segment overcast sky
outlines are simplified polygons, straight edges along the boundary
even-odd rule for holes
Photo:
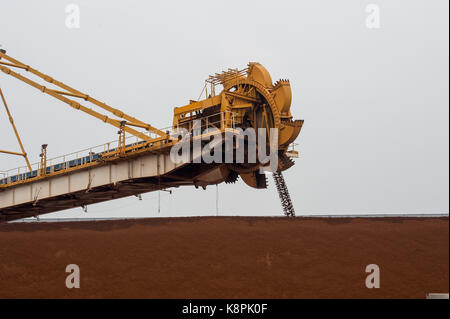
[[[187,104],[190,99],[197,99],[207,76],[229,67],[244,68],[249,61],[261,62],[269,71],[274,81],[280,78],[290,78],[293,93],[291,110],[294,118],[306,120],[298,140],[300,155],[295,166],[284,173],[297,214],[420,213],[449,213],[449,179],[448,0],[422,0],[356,1],[352,0],[264,1],[34,1],[3,0],[0,12],[0,45],[10,55],[35,68],[157,127],[171,125],[173,108]],[[49,156],[53,157],[116,139],[116,129],[68,106],[1,72],[0,82],[31,161],[37,163],[41,144],[47,143]],[[175,188],[172,195],[161,191],[161,211],[158,215],[158,192],[145,194],[142,202],[133,197],[90,206],[87,214],[78,209],[51,214],[45,217],[98,217],[215,215],[216,187],[212,186],[205,190],[190,188]],[[223,215],[282,215],[281,207],[273,181],[269,180],[268,190],[254,190],[240,181],[233,185],[219,184],[219,213]],[[0,108],[0,149],[19,150],[4,111]],[[67,28],[66,5],[76,3],[80,9],[80,28]],[[371,3],[378,4],[380,28],[368,28],[366,6]],[[0,171],[23,165],[24,159],[0,154]]]

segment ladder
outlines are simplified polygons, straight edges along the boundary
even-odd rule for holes
[[[286,183],[282,174],[280,170],[279,172],[275,172],[274,171],[273,176],[275,183],[280,199],[283,208],[284,214],[288,217],[295,217],[295,212],[291,199]]]

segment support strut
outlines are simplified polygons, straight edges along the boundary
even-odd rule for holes
[[[0,150],[0,153],[4,153],[8,154],[15,155],[23,156],[26,162],[28,168],[31,173],[32,169],[23,145],[18,132],[14,123],[13,117],[12,116],[10,112],[1,88],[0,89],[0,96],[3,103],[9,119],[15,134],[21,150],[21,153],[17,152],[8,151],[2,150]]]

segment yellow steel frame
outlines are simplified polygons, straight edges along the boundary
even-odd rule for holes
[[[146,123],[126,114],[123,112],[106,104],[63,83],[58,81],[47,75],[9,56],[4,52],[0,50],[0,59],[4,59],[9,62],[0,61],[0,70],[5,73],[12,76],[41,91],[67,104],[73,108],[84,112],[118,128],[130,134],[149,142],[168,139],[168,135],[164,132]],[[52,84],[66,91],[55,90],[48,88],[12,70],[10,67],[21,69],[31,73]],[[80,98],[92,103],[122,119],[122,121],[112,118],[86,107],[74,100],[68,98],[65,96]],[[161,136],[157,138],[152,138],[128,126],[138,127]]]
[[[127,147],[120,148],[102,155],[102,160],[87,163],[55,172],[52,172],[48,174],[39,174],[38,176],[6,184],[7,185],[0,185],[0,190],[19,185],[34,182],[46,178],[68,174],[72,172],[90,168],[97,166],[104,165],[105,163],[115,161],[119,158],[125,155],[138,156],[143,153],[164,152],[179,141],[171,140],[164,144],[156,143],[147,143],[147,146],[139,145],[134,145]],[[232,128],[226,128],[219,131],[221,134],[225,134],[225,132]],[[197,139],[201,139],[203,135],[199,136],[196,136]],[[119,140],[119,145],[123,145],[123,142]],[[45,164],[41,162],[41,167],[45,166]],[[43,171],[47,171],[45,167]],[[47,159],[43,159],[44,162]],[[210,135],[211,133],[206,134]]]
[[[44,169],[46,158],[41,158],[41,165],[39,171],[40,172],[38,176],[6,184],[7,185],[0,185],[0,190],[26,183],[34,182],[45,178],[68,174],[72,172],[89,168],[96,166],[102,165],[106,162],[114,161],[126,154],[136,156],[140,154],[149,152],[160,151],[164,148],[164,149],[169,148],[174,145],[177,141],[169,141],[165,144],[155,143],[147,143],[146,142],[147,146],[141,145],[133,145],[128,147],[122,146],[115,150],[102,155],[102,160],[87,163],[73,167],[64,169],[56,172],[46,173],[46,166]],[[123,145],[123,141],[119,140],[119,145]],[[46,157],[46,154],[43,149],[42,155]]]
[[[119,128],[119,144],[116,150],[102,154],[102,160],[95,162],[87,163],[55,172],[46,173],[46,151],[44,147],[41,157],[40,173],[38,176],[6,184],[0,186],[0,190],[22,184],[57,175],[70,173],[72,171],[85,169],[124,157],[134,156],[144,152],[160,152],[178,142],[171,139],[168,133],[160,130],[121,111],[95,99],[29,66],[7,55],[4,50],[0,50],[0,70],[6,74],[16,78],[29,85],[67,104],[71,107],[84,112],[118,128]],[[220,104],[220,130],[223,134],[228,128],[233,126],[230,122],[229,116],[221,113],[225,111],[230,112],[229,107],[224,94],[214,95],[201,101],[192,101],[186,106],[175,108],[173,128],[177,128],[182,123],[191,120],[194,112],[200,111]],[[24,70],[58,87],[63,90],[51,89],[19,73],[15,72],[11,68]],[[117,116],[119,119],[112,118],[91,109],[68,97],[83,99]],[[125,146],[125,133],[133,135],[145,141],[145,143],[128,147]],[[31,168],[11,116],[10,118],[23,153],[6,151],[2,152],[17,155],[23,155],[26,159],[28,168]],[[130,127],[131,126],[142,128],[159,136],[155,138],[149,136]],[[251,103],[245,103],[235,108],[246,108],[251,107]],[[256,102],[250,98],[245,98],[246,102]]]
[[[10,112],[3,93],[0,87],[0,95],[6,111],[10,122],[12,126],[19,145],[21,149],[21,153],[11,151],[1,150],[0,149],[0,153],[22,156],[25,160],[28,168],[31,172],[32,169],[23,145],[15,125],[14,122],[13,118]]]
[[[25,179],[20,179],[14,182],[11,182],[7,184],[0,184],[0,191],[7,188],[23,184],[30,183],[46,178],[68,174],[75,171],[86,169],[105,164],[106,162],[110,162],[118,160],[122,158],[130,158],[145,153],[167,152],[174,144],[178,143],[178,140],[171,139],[166,141],[162,144],[160,140],[155,139],[155,141],[127,146],[125,145],[124,132],[122,129],[119,133],[118,147],[114,150],[110,151],[109,150],[102,154],[101,160],[86,163],[72,167],[67,168],[54,172],[47,173],[46,164],[47,160],[45,147],[43,146],[40,165],[38,170],[39,174],[37,176]],[[219,130],[222,135],[223,134],[234,127],[231,119],[231,123],[224,123],[225,127]],[[194,137],[200,139],[207,135],[211,135],[212,133],[207,134]],[[223,116],[223,112],[221,112],[221,116]],[[232,131],[235,133],[238,131]]]

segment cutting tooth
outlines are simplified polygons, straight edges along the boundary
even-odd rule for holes
[[[225,181],[226,184],[234,183],[238,180],[239,176],[237,172],[233,171],[231,171],[227,177]]]

